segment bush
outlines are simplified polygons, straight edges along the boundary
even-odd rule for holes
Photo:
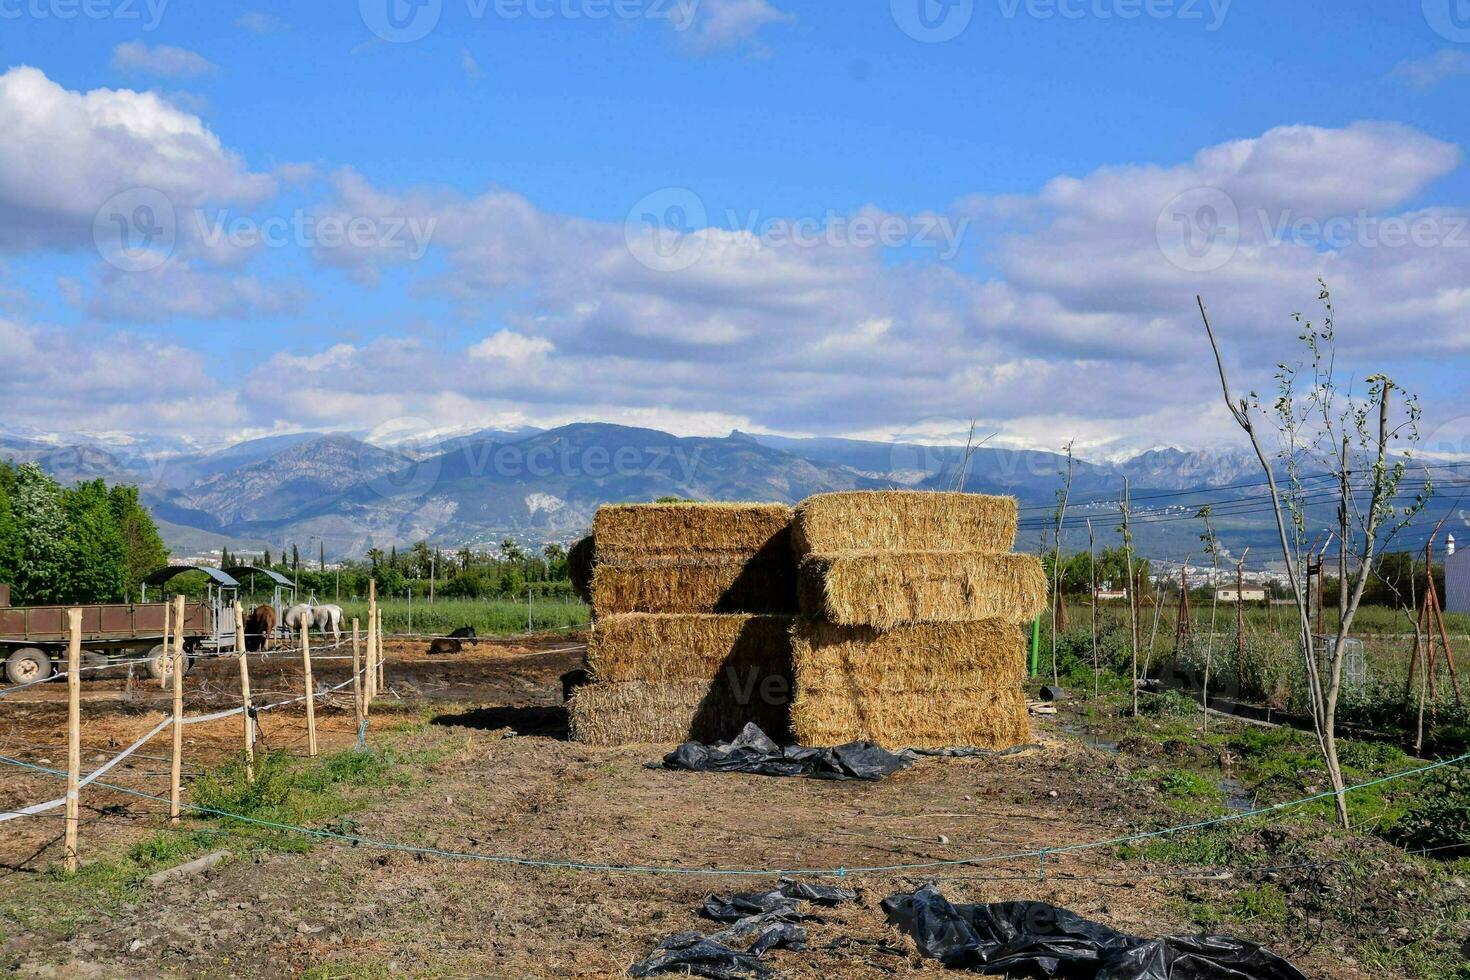
[[[1391,830],[1389,836],[1403,847],[1413,850],[1445,849],[1451,853],[1470,850],[1470,773],[1460,767],[1448,767],[1428,775],[1420,785],[1418,797]],[[1438,857],[1450,856],[1446,853],[1436,853]]]
[[[1144,696],[1140,703],[1140,712],[1151,717],[1166,717],[1170,718],[1191,717],[1200,713],[1200,707],[1192,698],[1176,690],[1168,690],[1161,694],[1149,694]]]

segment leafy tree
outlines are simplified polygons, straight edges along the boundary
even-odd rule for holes
[[[21,526],[13,511],[11,500],[17,483],[17,472],[14,466],[8,463],[0,463],[0,583],[15,584],[19,582],[24,554],[24,544]]]
[[[138,487],[119,485],[109,490],[109,503],[124,545],[125,587],[127,595],[133,594],[145,576],[167,564],[168,553],[151,514],[140,502]]]
[[[518,563],[525,561],[527,556],[524,550],[511,538],[507,538],[502,541],[500,548],[503,561]]]
[[[35,604],[45,604],[65,601],[65,583],[67,574],[66,533],[66,516],[63,508],[61,487],[35,463],[25,463],[19,470],[12,504],[14,515],[21,528],[21,563],[15,584],[20,601]]]
[[[117,601],[124,598],[128,584],[126,546],[114,514],[106,484],[99,478],[62,491],[61,499],[66,521],[64,544],[67,568],[60,590],[67,602]]]

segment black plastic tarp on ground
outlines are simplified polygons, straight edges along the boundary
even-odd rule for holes
[[[684,743],[663,758],[662,768],[702,772],[733,772],[775,776],[792,776],[836,780],[854,780],[877,781],[912,764],[911,758],[890,752],[871,742],[854,742],[832,748],[814,748],[799,746],[780,747],[753,723],[748,723],[733,742],[708,745],[697,742]]]
[[[890,923],[913,938],[921,953],[952,968],[968,969],[987,974],[1055,980],[1306,980],[1305,976],[1283,959],[1257,945],[1227,937],[1166,937],[1150,941],[1130,936],[1062,909],[1041,902],[1011,902],[973,905],[949,903],[932,884],[912,893],[897,893],[882,901]]]

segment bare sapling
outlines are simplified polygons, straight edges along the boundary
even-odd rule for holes
[[[1306,355],[1295,364],[1277,364],[1275,397],[1265,405],[1255,393],[1238,400],[1233,396],[1224,359],[1203,298],[1197,300],[1229,412],[1248,438],[1266,477],[1288,583],[1297,611],[1299,645],[1314,731],[1333,788],[1339,820],[1346,829],[1350,824],[1336,734],[1336,716],[1343,679],[1346,641],[1380,551],[1425,508],[1432,490],[1427,480],[1406,504],[1400,506],[1401,486],[1419,438],[1420,409],[1416,400],[1383,374],[1369,374],[1360,393],[1353,381],[1341,382],[1337,376],[1333,304],[1325,283],[1320,283],[1324,317],[1316,324],[1295,313]],[[1313,518],[1308,508],[1320,505],[1324,476],[1335,480],[1337,533],[1342,534],[1339,616],[1335,634],[1314,635],[1306,575]],[[1269,454],[1262,442],[1262,430],[1274,431],[1279,446]]]
[[[1074,464],[1073,443],[1069,441],[1065,448],[1067,460],[1064,485],[1056,492],[1058,505],[1055,512],[1055,531],[1053,545],[1052,578],[1052,612],[1050,652],[1053,684],[1059,686],[1058,649],[1058,633],[1061,628],[1063,603],[1061,587],[1061,539],[1072,485]]]

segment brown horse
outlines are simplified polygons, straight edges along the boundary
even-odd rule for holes
[[[261,605],[252,610],[245,618],[245,633],[246,651],[255,652],[269,649],[270,641],[276,626],[276,612],[271,605]]]

